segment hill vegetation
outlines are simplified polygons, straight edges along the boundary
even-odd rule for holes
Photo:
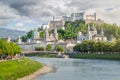
[[[65,24],[65,30],[59,29],[58,31],[59,35],[59,39],[70,39],[68,38],[76,39],[77,37],[78,32],[80,31],[84,34],[88,33],[87,32],[86,29],[87,31],[87,25],[84,24],[84,21],[77,20],[79,21],[75,21],[73,22],[67,21]],[[93,23],[90,23],[90,26],[93,27],[95,27],[97,30],[98,34],[102,33],[101,32],[101,28],[102,30],[103,28],[104,34],[108,39],[108,40],[115,39],[119,39],[120,37],[120,27],[114,24],[113,25],[105,23],[100,25],[94,24],[94,26],[93,25]]]
[[[77,37],[78,32],[80,31],[84,34],[88,33],[87,32],[86,29],[87,31],[87,25],[85,25],[84,21],[78,20],[73,22],[69,21],[66,21],[65,24],[65,30],[61,29],[58,29],[59,39],[65,39],[63,40],[70,39],[76,39]],[[104,32],[104,35],[109,39],[107,40],[118,39],[120,38],[120,27],[114,24],[111,25],[111,24],[104,23],[100,25],[94,24],[94,26],[93,25],[93,23],[90,23],[90,24],[91,27],[95,27],[97,30],[98,34],[100,34],[102,28]],[[32,30],[27,33],[28,34],[22,37],[23,41],[25,41],[30,38],[31,38],[33,30]],[[38,30],[40,33],[40,38],[43,38],[44,32],[44,30],[39,28]],[[51,30],[50,33],[53,33],[54,31],[55,30]]]

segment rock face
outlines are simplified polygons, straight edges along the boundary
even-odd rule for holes
[[[10,35],[12,39],[18,38],[18,36],[22,36],[27,34],[27,32],[23,31],[14,30],[2,28],[0,28],[0,38],[7,38],[8,36],[9,35]]]

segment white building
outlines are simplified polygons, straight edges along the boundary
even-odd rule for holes
[[[49,34],[49,33],[48,29],[45,29],[44,34],[44,42],[54,42],[58,41],[58,37],[57,28],[54,28],[54,33],[53,34]]]
[[[22,44],[22,40],[20,36],[18,38],[18,44]]]
[[[32,38],[30,39],[32,39],[32,43],[39,43],[40,42],[40,38],[39,33],[37,30],[34,30],[32,34]]]
[[[8,35],[7,40],[9,42],[11,42],[11,37],[12,36]]]
[[[82,11],[78,13],[72,13],[71,16],[71,21],[79,20],[83,20],[87,23],[98,20],[96,18],[96,12],[92,9],[87,9],[89,10]]]
[[[96,29],[93,25],[91,28],[88,24],[87,34],[83,35],[82,32],[79,32],[77,36],[77,42],[79,43],[84,40],[89,40],[102,41],[107,41],[107,37],[104,36],[103,28],[102,30],[101,28],[101,34],[98,34]]]
[[[47,24],[42,24],[42,29],[45,29],[43,30],[48,29],[49,29],[49,23]]]
[[[80,12],[82,13],[72,13],[71,16],[71,21],[80,20],[84,20],[84,12]]]

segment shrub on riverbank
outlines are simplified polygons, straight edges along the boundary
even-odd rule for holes
[[[30,60],[24,57],[23,58],[15,60],[12,60],[0,62],[0,80],[16,80],[18,78],[23,77],[32,73],[36,71],[41,68],[42,68],[42,65],[38,62]]]
[[[34,50],[39,51],[44,51],[44,47],[43,46],[39,46],[34,48],[36,49]]]
[[[64,52],[64,48],[62,46],[58,45],[56,45],[55,48],[56,51],[59,51]]]
[[[52,45],[48,44],[46,47],[46,50],[49,51],[52,49]]]

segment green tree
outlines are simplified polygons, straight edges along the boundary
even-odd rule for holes
[[[0,39],[0,53],[8,55],[13,56],[16,54],[21,53],[22,49],[14,43],[12,42],[8,43],[5,39]]]
[[[40,31],[39,36],[40,34],[40,38],[43,38],[44,36],[44,31]]]
[[[30,30],[27,34],[27,38],[31,38],[32,36],[33,30]]]

